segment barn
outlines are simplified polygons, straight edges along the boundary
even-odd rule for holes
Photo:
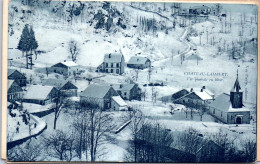
[[[59,91],[54,87],[50,86],[35,85],[31,85],[25,93],[23,99],[23,101],[29,103],[33,103],[42,105],[46,105],[51,103],[55,101],[55,98],[57,98],[58,94]]]

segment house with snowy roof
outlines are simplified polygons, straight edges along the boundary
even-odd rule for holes
[[[25,86],[26,86],[26,79],[25,75],[22,74],[22,73],[15,69],[8,69],[8,80],[15,80],[18,85],[22,87]]]
[[[77,94],[78,88],[71,82],[67,80],[59,79],[45,79],[44,81],[43,79],[42,85],[47,86],[52,86],[59,90],[62,95],[66,97],[72,97],[77,96]]]
[[[177,92],[172,95],[172,102],[175,103],[186,105],[192,105],[197,104],[206,105],[213,101],[214,99],[214,94],[204,86],[201,88],[189,88],[183,89]]]
[[[49,68],[49,71],[52,72],[56,73],[61,74],[67,77],[70,76],[77,75],[75,74],[79,73],[80,69],[79,65],[72,61],[68,61],[64,60],[63,62],[60,62],[54,65]]]
[[[110,54],[105,54],[104,59],[102,64],[98,66],[97,71],[98,72],[113,73],[120,74],[120,75],[124,73],[125,61],[123,54],[119,53],[108,53]]]
[[[132,83],[134,84],[116,84],[112,85],[113,87],[121,97],[125,100],[141,100],[141,89],[137,86],[139,85]]]
[[[51,103],[54,102],[58,95],[58,91],[59,92],[55,87],[51,86],[33,85],[31,85],[25,93],[23,98],[23,102],[32,103],[43,105],[46,105]]]
[[[80,95],[80,102],[89,105],[98,105],[102,110],[106,110],[111,108],[112,97],[115,96],[119,96],[117,92],[114,90],[112,86],[108,85],[104,85],[90,84]]]
[[[143,69],[151,67],[151,63],[150,59],[146,58],[147,57],[138,56],[134,56],[132,57],[131,57],[127,64],[127,67],[132,68],[139,69]]]
[[[23,96],[23,91],[21,87],[19,86],[15,80],[8,80],[7,96],[7,100],[10,102],[13,102],[21,100]]]
[[[238,78],[238,73],[237,76],[235,83],[230,92],[230,94],[224,93],[223,93],[216,98],[210,105],[209,103],[209,111],[211,115],[224,123],[231,124],[249,124],[250,122],[250,110],[243,105],[243,93],[240,86]]]

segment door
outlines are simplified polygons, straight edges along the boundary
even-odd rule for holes
[[[236,124],[242,124],[242,118],[241,117],[237,117],[236,120]]]

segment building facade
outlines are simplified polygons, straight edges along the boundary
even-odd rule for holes
[[[127,64],[127,67],[132,68],[139,69],[143,69],[151,67],[151,62],[148,58],[144,57],[136,56],[132,56],[134,57],[131,57]]]
[[[9,102],[13,102],[22,100],[23,96],[23,91],[21,87],[17,84],[15,80],[8,80],[8,88],[7,95],[7,99]]]
[[[63,62],[61,62],[54,65],[49,68],[49,71],[52,72],[57,73],[63,75],[67,77],[70,76],[74,76],[80,72],[78,64],[74,63],[76,62],[70,61],[66,61],[66,60]]]
[[[103,63],[102,64],[98,66],[97,71],[97,72],[101,72],[110,73],[120,74],[120,75],[124,73],[125,61],[124,56],[122,54],[118,53],[108,53],[110,54],[105,54]]]

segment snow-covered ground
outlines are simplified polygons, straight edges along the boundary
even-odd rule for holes
[[[84,18],[84,23],[79,17],[75,17],[72,25],[45,8],[38,9],[27,19],[20,19],[23,15],[20,11],[21,2],[11,1],[20,10],[9,21],[14,32],[9,38],[8,47],[9,67],[17,69],[26,75],[27,79],[31,79],[31,84],[41,84],[42,80],[48,78],[64,78],[63,76],[53,73],[46,75],[45,68],[62,61],[71,59],[68,48],[69,40],[77,40],[80,50],[76,63],[82,66],[83,72],[76,81],[73,77],[68,77],[78,88],[79,94],[87,88],[89,83],[85,78],[92,77],[99,77],[89,82],[100,84],[112,84],[125,83],[132,80],[137,83],[142,90],[146,92],[146,101],[127,101],[128,105],[141,110],[147,120],[155,120],[173,132],[183,132],[191,127],[197,130],[207,138],[222,129],[230,136],[237,137],[236,143],[239,148],[239,141],[248,138],[255,138],[256,124],[252,123],[247,125],[228,125],[216,122],[214,118],[205,112],[201,122],[198,111],[194,111],[192,120],[189,111],[186,117],[184,106],[169,103],[165,104],[160,101],[152,102],[152,93],[157,92],[157,99],[164,96],[168,96],[183,88],[200,87],[205,86],[217,96],[224,92],[229,92],[233,86],[236,79],[237,68],[239,73],[239,80],[244,93],[244,101],[255,119],[257,68],[257,56],[253,47],[249,47],[241,58],[235,59],[230,58],[230,51],[232,47],[232,42],[237,46],[240,39],[251,45],[250,39],[257,37],[256,24],[249,21],[254,15],[250,13],[246,14],[243,36],[239,36],[240,30],[240,12],[232,12],[231,19],[227,13],[227,19],[210,16],[208,20],[204,20],[186,27],[180,27],[178,20],[190,21],[179,16],[173,17],[169,6],[164,12],[158,12],[156,4],[151,7],[141,7],[135,4],[110,3],[122,13],[128,26],[125,30],[113,25],[113,31],[97,30],[87,21],[91,21],[93,15]],[[149,69],[136,71],[126,67],[124,75],[108,74],[95,72],[95,68],[102,63],[105,53],[120,52],[124,55],[126,62],[133,56],[138,53],[151,59],[152,63],[151,79],[148,81]],[[45,52],[38,54],[37,59],[33,55],[33,70],[25,69],[26,58],[22,55],[22,51],[16,50],[24,25],[28,23],[33,27],[39,46],[37,50]],[[123,161],[131,131],[127,127],[118,134],[111,132],[110,136],[114,138],[115,142],[106,145],[107,154],[97,160],[114,161]],[[38,124],[33,133],[37,133],[47,122],[48,128],[38,137],[47,136],[54,132],[54,112],[41,118],[33,117]],[[158,30],[155,34],[151,32],[143,32],[140,26],[140,17],[155,19],[160,26],[166,25],[170,30]],[[17,122],[22,122],[21,118],[12,118],[8,115],[8,131],[14,140],[28,135],[28,127],[21,125],[19,135],[15,132]],[[74,110],[63,110],[57,121],[57,130],[69,130],[73,121]],[[51,107],[24,103],[24,108],[31,113],[47,110]],[[115,130],[125,123],[121,118],[127,112],[108,112],[113,115],[116,126]],[[223,33],[223,23],[230,19],[232,23],[232,31]],[[203,60],[184,60],[187,56],[196,52]],[[89,13],[98,11],[102,6],[102,2],[94,2],[94,9],[87,11]],[[150,83],[163,83],[165,86],[146,86]],[[174,115],[170,114],[169,104],[175,106]],[[171,28],[173,21],[176,21],[176,29]],[[50,157],[45,157],[45,161],[54,160]],[[219,73],[219,76],[213,76],[214,73]],[[180,62],[183,55],[184,61]]]

